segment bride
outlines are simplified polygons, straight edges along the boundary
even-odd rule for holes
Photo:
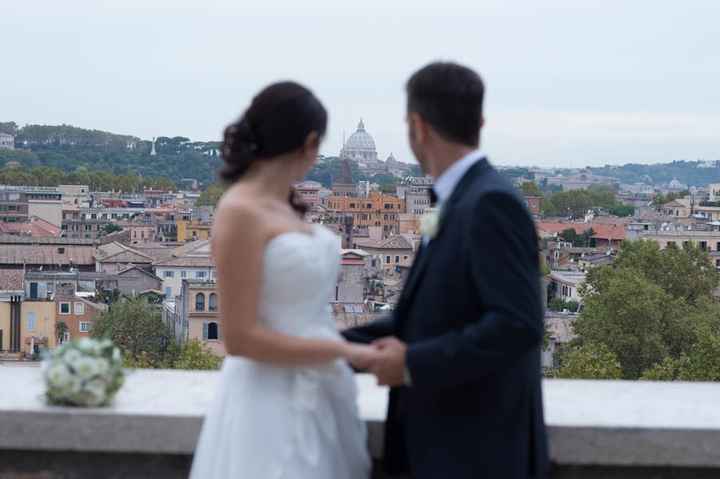
[[[339,269],[338,241],[333,233],[321,226],[302,222],[303,206],[290,185],[304,177],[316,160],[321,140],[326,130],[327,112],[314,94],[297,83],[285,82],[271,85],[258,94],[241,118],[226,128],[222,150],[225,166],[222,176],[231,185],[218,205],[212,236],[213,255],[216,263],[224,342],[228,354],[223,363],[218,390],[205,419],[195,453],[191,475],[193,479],[263,478],[368,479],[371,465],[367,452],[365,424],[358,417],[354,379],[348,361],[361,367],[372,359],[372,347],[350,344],[341,339],[331,317],[328,302],[334,289]]]

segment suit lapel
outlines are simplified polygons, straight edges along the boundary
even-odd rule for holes
[[[458,184],[442,209],[439,227],[436,236],[419,250],[415,263],[411,269],[407,282],[403,290],[400,301],[400,305],[403,306],[409,303],[418,286],[429,263],[432,251],[439,241],[445,228],[446,221],[450,219],[455,205],[462,196],[463,192],[476,176],[484,169],[488,161],[484,158],[477,162],[467,171]]]

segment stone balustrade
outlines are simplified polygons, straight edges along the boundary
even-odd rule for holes
[[[211,405],[212,395],[218,376],[215,372],[141,370],[130,373],[112,408],[84,409],[46,406],[42,395],[43,387],[40,368],[0,366],[0,479],[10,478],[67,479],[94,477],[112,478],[151,477],[158,479],[186,477],[204,413]],[[555,478],[569,479],[622,478],[662,479],[667,478],[720,478],[720,384],[546,380],[544,386],[546,413]],[[368,423],[370,451],[379,466],[382,460],[382,436],[388,390],[377,386],[371,376],[357,375],[360,413]],[[376,478],[384,477],[377,467]]]

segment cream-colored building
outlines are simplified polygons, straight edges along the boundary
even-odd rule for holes
[[[667,216],[675,217],[680,218],[685,218],[690,216],[692,209],[692,203],[690,199],[684,198],[680,198],[667,203],[662,206],[662,212]]]
[[[59,185],[58,188],[62,195],[62,201],[65,209],[82,208],[80,207],[87,208],[90,204],[90,190],[88,185]]]
[[[182,292],[180,298],[179,316],[187,329],[187,340],[199,340],[214,353],[219,356],[224,356],[226,353],[223,341],[219,312],[219,300],[215,281],[184,280],[182,284]]]
[[[11,305],[9,301],[2,301],[0,304],[0,351],[5,351],[10,349],[10,339],[11,321],[10,319]]]
[[[574,301],[580,303],[582,302],[582,297],[579,292],[579,289],[586,279],[586,273],[573,271],[551,271],[550,278],[551,286],[554,292],[554,297],[567,301]]]
[[[28,213],[30,217],[34,216],[42,219],[56,226],[61,227],[63,216],[63,204],[62,200],[56,199],[30,199],[28,202]]]
[[[712,262],[720,271],[720,231],[671,230],[669,231],[660,231],[646,232],[641,234],[637,239],[655,241],[662,250],[670,246],[681,248],[686,244],[690,244],[708,252]]]
[[[215,267],[211,255],[210,242],[206,240],[186,244],[174,250],[172,255],[153,264],[154,274],[163,280],[163,291],[167,300],[171,300],[180,295],[184,279],[194,279],[206,281],[213,281],[215,277]]]
[[[55,327],[57,315],[55,302],[46,300],[32,301],[25,301],[22,303],[21,312],[21,327],[20,329],[21,351],[29,355],[35,350],[46,348],[52,349],[56,347],[56,334]]]

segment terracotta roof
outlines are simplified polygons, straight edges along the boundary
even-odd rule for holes
[[[594,233],[592,237],[596,239],[615,240],[624,240],[626,237],[624,224],[579,223],[562,223],[538,222],[536,225],[537,229],[541,236],[548,236],[560,233],[568,229],[574,229],[577,234],[582,234],[587,230],[592,229]]]
[[[360,248],[387,249],[413,249],[413,245],[405,237],[398,235],[392,236],[385,240],[376,240],[368,238],[355,238],[354,243]]]
[[[210,242],[207,239],[186,244],[174,250],[171,256],[155,262],[154,266],[187,267],[214,267],[214,263],[209,251],[209,246]]]
[[[137,251],[143,254],[151,257],[155,261],[159,261],[171,257],[174,251],[178,246],[177,244],[159,243],[147,243],[135,245],[132,247]]]
[[[0,233],[0,245],[16,244],[41,245],[68,245],[91,246],[95,246],[95,241],[91,239],[79,238],[49,237],[32,237],[4,234]]]
[[[127,248],[127,250],[119,252],[111,256],[104,258],[100,261],[104,263],[120,263],[127,264],[131,263],[142,264],[149,264],[153,262],[153,258],[149,256],[133,250]]]
[[[0,222],[0,234],[7,234],[22,235],[34,237],[59,237],[62,232],[61,228],[43,219],[33,216],[26,222],[13,222],[15,223]]]
[[[132,270],[136,270],[154,279],[156,279],[161,281],[163,280],[154,274],[142,268],[135,265],[129,265],[128,267],[117,273],[117,277],[125,274],[131,271]]]
[[[11,269],[7,270],[0,270],[0,291],[18,291],[23,290],[24,274],[23,270],[17,269]]]
[[[95,264],[94,249],[91,245],[86,246],[55,244],[56,245],[34,244],[5,244],[0,247],[0,264],[5,265],[93,265]]]

